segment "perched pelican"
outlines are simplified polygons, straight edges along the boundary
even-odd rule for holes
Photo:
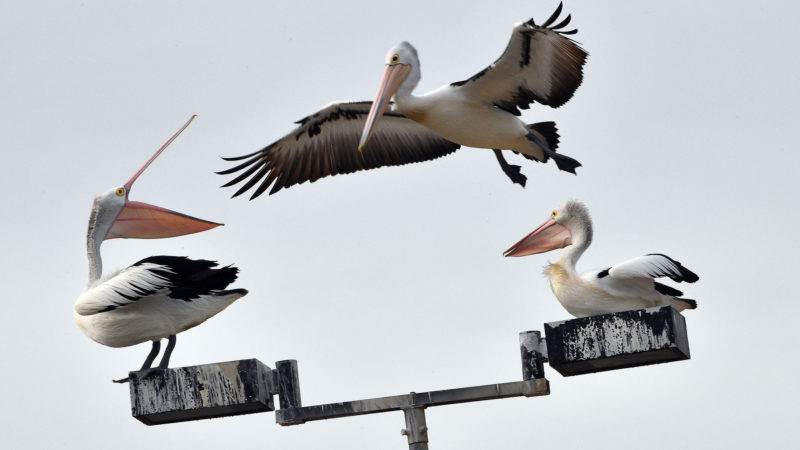
[[[240,173],[222,187],[231,186],[247,180],[232,196],[235,197],[258,185],[250,198],[255,198],[271,187],[270,194],[297,184],[328,176],[387,166],[432,160],[451,153],[463,146],[493,149],[501,168],[513,182],[525,186],[526,179],[518,166],[508,164],[500,150],[510,150],[541,163],[553,158],[559,169],[574,173],[580,162],[555,152],[560,139],[554,122],[526,124],[517,117],[534,102],[556,108],[567,102],[582,82],[586,52],[567,36],[578,30],[561,31],[571,20],[570,16],[554,25],[562,9],[560,5],[545,23],[538,25],[532,20],[515,25],[506,50],[493,64],[466,80],[453,83],[421,96],[411,94],[421,78],[420,65],[416,49],[405,41],[390,49],[386,57],[386,68],[375,102],[333,103],[297,122],[300,126],[279,140],[254,153],[225,159],[229,161],[244,161],[218,174]]]
[[[89,280],[86,290],[74,304],[73,317],[79,328],[94,341],[110,347],[125,347],[152,340],[152,348],[140,370],[149,370],[160,349],[160,339],[167,338],[169,343],[157,368],[167,368],[176,340],[176,334],[198,325],[216,314],[247,293],[244,289],[225,290],[237,277],[238,268],[229,266],[218,269],[216,262],[172,256],[153,256],[142,260],[120,271],[103,276],[100,246],[104,240],[115,238],[165,238],[200,232],[222,225],[188,216],[159,207],[128,199],[132,185],[141,174],[156,158],[192,121],[193,117],[177,132],[124,184],[96,197],[90,215],[87,237],[87,250],[89,266]],[[115,382],[126,382],[125,378]]]
[[[571,314],[578,317],[665,305],[671,305],[679,311],[697,308],[696,300],[678,298],[684,293],[669,286],[656,282],[655,278],[668,277],[677,282],[695,283],[699,277],[679,262],[663,254],[648,254],[599,270],[591,270],[578,275],[575,269],[576,262],[592,242],[592,222],[587,208],[579,202],[570,201],[554,210],[548,220],[505,252],[504,256],[523,256],[541,253],[560,248],[566,248],[556,263],[549,264],[545,271],[555,295],[564,308]]]

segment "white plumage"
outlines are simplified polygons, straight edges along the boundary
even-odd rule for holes
[[[663,254],[650,254],[634,258],[604,269],[591,270],[578,275],[576,268],[577,261],[592,242],[592,224],[587,207],[575,201],[570,201],[555,209],[547,221],[505,252],[505,256],[523,256],[541,253],[558,248],[566,248],[556,262],[548,265],[545,270],[555,296],[569,313],[578,317],[665,305],[671,305],[679,311],[697,308],[696,300],[683,298],[681,291],[655,281],[656,278],[667,277],[677,282],[694,282],[698,280],[698,276],[675,260]]]
[[[127,267],[122,270],[106,275],[92,283],[76,302],[74,309],[77,314],[87,316],[110,310],[136,302],[145,294],[156,295],[162,295],[168,291],[169,283],[166,278],[158,274],[158,271],[170,271],[168,266],[149,263]]]
[[[74,321],[85,334],[98,343],[112,347],[124,347],[152,340],[152,348],[141,369],[149,370],[160,349],[160,339],[167,338],[168,344],[158,368],[166,368],[176,341],[175,335],[207,320],[247,293],[244,289],[226,289],[236,279],[238,269],[232,266],[217,268],[216,262],[172,256],[155,256],[144,259],[122,270],[103,277],[100,250],[103,240],[115,238],[165,238],[208,230],[222,224],[202,220],[152,205],[127,200],[133,183],[157,156],[189,125],[194,116],[164,144],[125,184],[96,197],[92,207],[87,235],[87,253],[89,264],[89,282],[85,291],[76,301],[73,311]]]
[[[169,265],[140,262],[95,281],[77,300],[74,307],[73,316],[76,323],[85,334],[98,343],[111,347],[125,347],[149,341],[156,341],[176,334],[198,325],[224,309],[247,292],[243,289],[225,290],[225,286],[236,278],[236,268],[209,269],[210,261],[195,261],[180,257],[153,257],[174,259],[177,263],[197,267],[188,269],[189,273],[202,273],[209,277],[225,277],[216,282],[217,289],[207,289],[197,290],[190,299],[176,298],[174,292],[183,289],[193,289],[198,282],[183,275],[183,281]],[[172,280],[159,273],[173,275]]]
[[[421,78],[420,63],[416,49],[405,41],[390,49],[386,57],[386,69],[374,102],[334,103],[299,121],[300,126],[281,139],[254,153],[225,160],[243,162],[219,174],[240,173],[224,186],[245,182],[234,194],[234,198],[255,186],[251,199],[270,189],[270,195],[296,184],[328,176],[387,166],[431,160],[453,152],[461,146],[492,149],[503,171],[513,182],[525,186],[526,178],[517,166],[508,164],[501,151],[508,150],[522,154],[528,159],[543,162],[553,158],[559,169],[573,173],[581,163],[555,151],[560,141],[554,122],[527,124],[517,117],[534,102],[556,108],[567,102],[582,82],[584,64],[588,54],[567,36],[577,32],[561,30],[570,22],[571,16],[554,25],[562,9],[560,5],[545,23],[538,25],[532,19],[514,26],[511,38],[503,54],[491,65],[468,79],[446,85],[432,92],[418,96],[412,93]],[[363,129],[360,141],[353,134],[353,127]]]

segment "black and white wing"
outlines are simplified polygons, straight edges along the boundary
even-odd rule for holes
[[[190,301],[204,295],[220,293],[237,278],[238,269],[230,266],[216,269],[217,262],[205,260],[193,260],[185,257],[167,256],[154,256],[142,260],[100,281],[81,295],[75,305],[75,311],[81,315],[91,315],[122,308],[144,298],[152,296],[163,296],[167,299]]]
[[[520,115],[519,109],[527,109],[533,101],[556,108],[561,106],[571,98],[583,79],[583,66],[588,55],[576,42],[565,36],[575,34],[578,30],[560,31],[572,20],[570,15],[557,24],[552,25],[561,13],[563,5],[559,4],[558,8],[544,24],[538,25],[532,20],[515,25],[511,38],[503,54],[490,66],[468,79],[450,85],[470,98],[505,110],[515,115]]]
[[[363,152],[358,151],[359,139],[372,103],[373,102],[334,103],[311,115],[296,122],[300,126],[281,139],[254,153],[237,157],[223,158],[227,161],[244,161],[236,166],[216,173],[224,175],[242,172],[222,187],[228,187],[245,181],[233,195],[235,197],[258,185],[249,199],[255,199],[271,186],[270,195],[288,187],[308,181],[313,182],[323,177],[377,168],[432,160],[453,152],[460,146],[443,138],[397,112],[387,110]]]
[[[596,277],[601,278],[608,276],[618,279],[646,278],[653,279],[663,277],[668,277],[677,282],[685,282],[692,283],[698,281],[699,277],[693,272],[686,268],[679,262],[663,254],[648,254],[615,265],[598,273]]]

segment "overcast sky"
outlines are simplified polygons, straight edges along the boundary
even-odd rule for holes
[[[558,253],[505,260],[501,252],[542,222],[554,207],[572,197],[584,201],[593,213],[596,241],[578,264],[581,271],[653,252],[667,253],[701,275],[699,283],[681,287],[699,309],[685,312],[692,355],[691,361],[568,378],[548,369],[552,395],[431,408],[426,411],[431,449],[630,448],[786,448],[797,444],[798,367],[796,231],[799,225],[796,136],[800,99],[798,2],[635,2],[570,0],[565,6],[579,32],[575,38],[590,52],[583,84],[570,102],[558,110],[535,106],[522,116],[528,122],[556,120],[562,137],[560,150],[584,163],[575,176],[512,155],[529,179],[526,190],[508,182],[489,151],[469,148],[433,162],[327,178],[249,202],[217,187],[229,179],[212,173],[230,166],[218,158],[256,151],[292,129],[292,122],[335,100],[372,100],[380,79],[386,49],[405,39],[417,47],[422,64],[421,93],[470,76],[492,62],[504,50],[514,23],[535,17],[540,24],[557,6],[557,1],[408,1],[397,3],[340,0],[332,2],[0,2],[0,139],[5,169],[0,181],[4,211],[1,268],[6,309],[0,317],[4,365],[0,394],[0,444],[3,448],[120,449],[164,448],[405,449],[402,412],[279,427],[271,413],[147,428],[130,416],[128,386],[110,383],[141,365],[150,344],[114,350],[94,343],[73,324],[71,308],[88,280],[84,237],[93,196],[124,183],[157,148],[194,113],[199,117],[135,184],[130,197],[227,225],[209,232],[167,240],[113,240],[102,246],[106,271],[122,268],[150,255],[167,254],[213,259],[242,268],[237,286],[251,293],[205,324],[179,335],[173,367],[256,357],[273,368],[275,360],[298,359],[303,401],[305,405],[520,380],[518,332],[570,317],[553,296],[541,268]]]

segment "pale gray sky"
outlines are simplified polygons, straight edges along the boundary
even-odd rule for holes
[[[590,53],[583,84],[571,102],[556,111],[537,106],[522,116],[528,121],[557,120],[562,137],[561,151],[584,163],[577,177],[514,156],[529,178],[524,190],[506,180],[489,151],[468,149],[434,162],[324,179],[249,202],[217,187],[228,179],[211,173],[230,166],[217,158],[255,151],[290,130],[293,122],[333,100],[370,100],[376,92],[387,48],[405,39],[417,46],[422,64],[421,92],[468,77],[492,62],[504,49],[515,21],[547,19],[557,1],[407,1],[393,4],[345,0],[333,2],[0,2],[0,137],[6,169],[0,183],[5,214],[1,264],[6,308],[0,319],[5,366],[0,391],[0,444],[3,448],[118,449],[166,448],[407,449],[401,412],[279,428],[272,413],[148,428],[130,417],[128,388],[109,382],[140,365],[150,345],[110,350],[91,341],[73,323],[70,309],[86,283],[85,233],[92,196],[122,183],[193,113],[200,117],[138,181],[130,197],[226,224],[224,228],[171,240],[107,242],[102,248],[106,270],[118,269],[153,254],[173,254],[235,263],[250,294],[210,321],[179,336],[172,364],[178,366],[256,357],[270,366],[280,359],[298,359],[305,405],[518,380],[521,376],[516,333],[569,317],[552,295],[540,269],[558,253],[508,260],[500,254],[568,198],[584,200],[595,218],[595,240],[578,269],[608,265],[649,252],[666,252],[697,272],[702,280],[683,289],[700,307],[686,313],[692,361],[569,378],[548,370],[552,396],[431,408],[427,412],[431,449],[626,448],[772,448],[796,446],[797,362],[796,228],[800,225],[795,130],[800,106],[797,2],[639,2],[571,0],[564,5],[580,32],[576,37]]]

